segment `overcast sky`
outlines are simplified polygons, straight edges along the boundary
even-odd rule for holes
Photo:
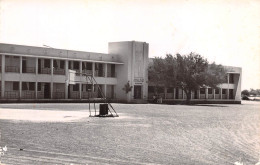
[[[149,57],[159,56],[164,57],[166,53],[176,54],[177,53],[186,54],[190,52],[196,52],[207,58],[210,62],[214,61],[219,64],[242,67],[243,71],[242,80],[242,89],[260,88],[260,0],[130,0],[40,0],[0,0],[0,42],[36,46],[41,46],[46,45],[57,48],[106,53],[108,48],[108,42],[119,41],[130,41],[135,40],[149,43]]]

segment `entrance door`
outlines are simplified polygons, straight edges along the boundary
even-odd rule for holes
[[[45,83],[44,86],[44,99],[49,99],[50,97],[50,84],[49,83]]]
[[[142,86],[138,85],[135,85],[134,88],[134,99],[141,99],[141,92]]]

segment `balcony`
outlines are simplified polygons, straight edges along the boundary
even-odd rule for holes
[[[22,73],[35,73],[36,71],[35,67],[27,67],[22,69]]]
[[[65,75],[65,69],[58,68],[54,68],[53,73],[53,74],[58,75]]]
[[[63,92],[53,92],[53,98],[56,99],[64,99],[65,97],[65,93]]]
[[[39,70],[39,74],[51,74],[51,69],[49,68],[42,68]]]
[[[83,74],[92,75],[92,70],[82,70],[82,72]]]
[[[8,99],[18,99],[19,97],[19,91],[5,91],[5,98]]]
[[[35,91],[22,91],[22,98],[25,99],[35,99]]]
[[[20,72],[20,67],[18,66],[6,66],[5,68],[5,72],[9,72],[18,73]]]

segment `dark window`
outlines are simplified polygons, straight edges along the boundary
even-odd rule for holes
[[[28,82],[22,82],[22,90],[28,90],[29,89],[27,83]]]
[[[88,70],[92,70],[92,63],[87,62],[86,65],[86,69]]]
[[[75,84],[74,86],[73,84],[73,91],[79,91],[79,84]]]
[[[212,88],[208,88],[208,94],[212,94]]]
[[[167,91],[167,93],[173,93],[173,88],[168,88]]]
[[[46,68],[50,68],[50,59],[44,59],[44,67]]]
[[[78,71],[79,67],[79,62],[78,61],[74,61],[74,69],[77,69]]]
[[[229,74],[229,83],[232,83],[233,85],[234,81],[234,74]]]
[[[219,88],[215,89],[215,94],[219,94],[219,89],[217,89]]]
[[[60,68],[63,69],[65,68],[65,61],[61,60],[60,63]]]
[[[86,84],[86,91],[92,91],[92,85],[90,84]]]
[[[226,89],[222,89],[222,94],[226,94]]]
[[[41,83],[38,83],[37,86],[37,91],[41,91]]]
[[[200,94],[205,94],[205,88],[200,88]]]
[[[154,93],[154,87],[152,86],[148,86],[148,93]]]
[[[58,61],[57,60],[53,60],[53,66],[54,68],[58,68]]]
[[[13,82],[13,88],[14,92],[15,90],[19,90],[19,82]]]
[[[158,87],[157,90],[158,93],[164,93],[164,87]]]
[[[35,83],[33,82],[29,82],[29,89],[30,91],[34,91],[35,89]]]

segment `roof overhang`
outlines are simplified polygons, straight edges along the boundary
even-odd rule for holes
[[[55,59],[64,60],[77,61],[92,62],[99,63],[114,64],[120,64],[118,65],[122,64],[121,65],[125,63],[119,62],[107,61],[93,60],[88,59],[90,60],[85,59],[73,58],[56,57],[49,56],[45,56],[31,55],[22,54],[8,53],[0,53],[2,55],[18,56],[27,57],[31,57],[36,58],[34,57],[49,59]]]

